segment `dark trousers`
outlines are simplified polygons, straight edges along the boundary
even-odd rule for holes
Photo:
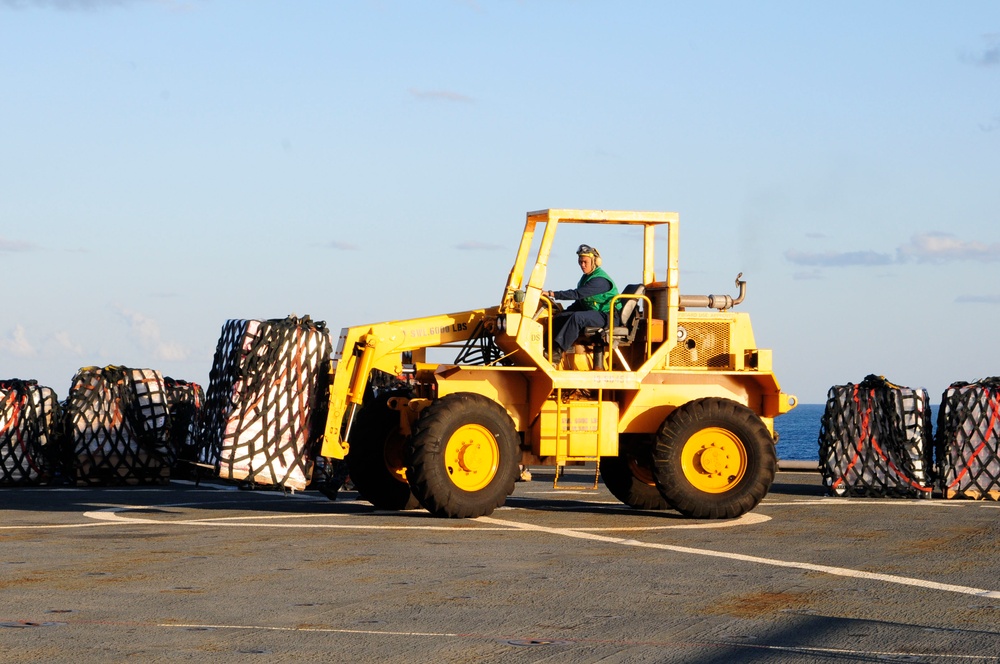
[[[586,327],[602,327],[606,325],[607,321],[606,317],[602,312],[594,310],[581,310],[568,309],[556,314],[553,320],[553,346],[561,351],[569,349],[580,335],[581,330]]]

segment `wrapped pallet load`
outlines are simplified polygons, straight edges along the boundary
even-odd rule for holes
[[[931,497],[933,488],[931,473],[933,455],[929,401],[926,390],[896,386],[880,376],[869,375],[859,384],[849,384],[831,387],[821,425],[819,439],[820,464],[825,486],[831,495],[842,496],[896,497]]]
[[[164,380],[170,411],[170,435],[173,447],[178,453],[171,473],[171,477],[196,477],[196,464],[198,455],[197,440],[197,432],[204,405],[204,393],[200,385],[166,376]]]
[[[327,375],[332,346],[325,324],[305,318],[288,317],[276,320],[230,320],[225,323],[216,350],[198,437],[200,462],[216,466],[220,478],[301,490],[309,484],[316,446],[321,438],[325,421]]]
[[[936,442],[938,471],[944,498],[962,498],[1000,500],[1000,377],[991,377],[972,383],[954,382],[943,393],[938,416]]]
[[[76,375],[63,409],[63,425],[67,455],[77,484],[88,485],[166,483],[177,452],[171,443],[168,400],[162,375],[158,371],[117,366],[81,368]]]
[[[54,391],[47,387],[39,386],[35,380],[0,380],[0,485],[6,486],[39,484],[50,481],[57,471],[57,429],[59,404]]]

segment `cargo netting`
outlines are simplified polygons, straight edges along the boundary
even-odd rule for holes
[[[892,497],[931,497],[933,488],[932,465],[932,426],[927,392],[924,388],[914,389],[897,386],[879,376],[869,375],[859,384],[848,384],[830,388],[819,434],[819,455],[824,484],[831,495],[842,496]]]
[[[39,386],[35,380],[0,380],[0,485],[9,486],[42,484],[51,481],[57,470],[57,448],[59,405],[55,392],[47,387]]]
[[[104,368],[84,367],[77,372],[63,409],[63,426],[66,463],[77,485],[103,485],[165,483],[169,480],[171,467],[176,459],[176,452],[171,443],[168,398],[162,375],[156,370],[109,366]]]
[[[953,382],[943,393],[938,415],[936,444],[938,469],[943,496],[947,498],[960,498],[1000,500],[1000,377],[991,377],[973,383]]]
[[[230,320],[225,323],[215,354],[198,437],[200,463],[214,465],[220,478],[297,490],[305,489],[310,480],[314,456],[325,426],[326,400],[331,343],[325,324],[305,318],[289,317],[277,320]]]
[[[182,477],[197,478],[198,474],[196,465],[198,456],[197,431],[205,400],[201,386],[195,383],[164,376],[164,383],[170,409],[170,434],[172,445],[177,453],[177,458],[171,474],[172,478]]]

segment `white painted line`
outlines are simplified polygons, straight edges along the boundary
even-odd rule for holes
[[[676,647],[677,645],[711,647],[737,648],[749,651],[757,650],[806,654],[816,654],[872,658],[928,658],[936,660],[958,660],[993,661],[997,658],[952,653],[920,653],[908,651],[876,651],[856,649],[797,646],[778,646],[765,644],[725,641],[677,640],[661,641],[601,640],[567,637],[543,638],[531,637],[531,641],[584,645],[597,642],[605,645],[616,644],[625,647],[638,644],[663,648]],[[351,634],[371,636],[389,636],[482,639],[494,641],[512,641],[511,635],[492,635],[480,633],[415,632],[371,630],[324,627],[288,627],[252,625],[200,624],[158,623],[155,627],[202,630],[230,630],[284,632]]]
[[[634,547],[657,549],[695,555],[714,557],[786,568],[791,568],[824,573],[837,576],[851,577],[956,593],[992,598],[1000,598],[1000,591],[934,582],[920,579],[810,563],[780,560],[742,554],[657,543],[611,537],[574,529],[556,528],[518,522],[500,520],[490,517],[479,517],[478,521],[508,525],[513,528],[541,532],[573,538],[589,540]]]
[[[149,518],[137,518],[125,516],[117,513],[137,508],[123,507],[105,510],[85,512],[84,516],[101,522],[118,524],[170,526],[179,525],[221,527],[246,527],[251,526],[256,529],[261,528],[371,530],[427,530],[457,532],[476,532],[510,530],[502,527],[487,528],[457,525],[447,526],[419,526],[415,525],[405,526],[344,524],[319,524],[255,523],[251,524],[233,520],[241,517],[225,517],[214,519],[194,519],[160,520]],[[274,517],[247,517],[247,519],[268,518],[317,518],[329,516],[322,514],[314,515],[282,515]]]
[[[61,529],[69,529],[102,526],[111,525],[107,523],[91,522],[74,524],[30,525],[0,526],[0,531],[17,530],[38,530]]]
[[[161,623],[154,626],[159,627],[193,629],[224,629],[287,632],[308,632],[395,636],[446,637],[452,637],[471,636],[455,633],[408,632],[334,628],[308,627],[289,627],[242,625],[190,624]]]

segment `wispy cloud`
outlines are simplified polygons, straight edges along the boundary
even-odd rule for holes
[[[359,246],[348,242],[335,240],[329,242],[325,245],[326,247],[338,250],[347,251],[355,251],[359,249]]]
[[[985,45],[982,49],[962,55],[962,59],[967,62],[983,67],[991,67],[1000,65],[1000,34],[987,34],[982,36]]]
[[[474,241],[466,241],[455,245],[455,248],[464,251],[493,251],[505,248],[502,245],[472,240]]]
[[[930,232],[913,236],[910,241],[897,249],[897,255],[900,261],[916,260],[918,262],[927,262],[938,263],[950,261],[972,260],[984,262],[991,262],[1000,260],[1000,243],[988,244],[976,241],[964,241],[951,234],[940,232]]]
[[[443,101],[465,103],[472,103],[475,101],[472,97],[452,91],[442,90],[422,90],[411,87],[408,91],[410,95],[420,100],[437,101]]]
[[[181,344],[164,340],[158,324],[155,320],[137,312],[132,311],[122,307],[116,307],[116,312],[129,325],[129,335],[139,348],[151,355],[153,359],[160,361],[175,361],[187,359],[189,352]]]
[[[13,329],[0,337],[0,351],[7,354],[17,357],[31,357],[35,355],[37,351],[32,343],[28,340],[25,328],[20,324],[16,324]]]
[[[882,266],[907,263],[913,261],[920,263],[941,263],[955,261],[968,261],[993,262],[1000,261],[1000,243],[990,244],[978,241],[964,241],[952,234],[941,232],[928,232],[915,235],[907,242],[897,247],[894,254],[867,250],[840,252],[833,251],[819,252],[789,250],[784,253],[786,259],[796,265],[818,268],[860,267]],[[799,273],[798,278],[818,278],[805,276],[809,273]]]
[[[0,252],[18,253],[19,252],[28,252],[37,250],[39,247],[31,243],[17,240],[11,240],[0,237]]]
[[[144,3],[149,3],[149,0],[0,0],[0,7],[22,10],[31,8],[44,9],[50,9],[60,11],[96,11],[108,8],[115,8]],[[189,1],[175,0],[156,0],[156,3],[172,11],[185,11],[193,8],[193,3]]]
[[[85,353],[83,347],[71,337],[70,333],[66,331],[60,331],[52,335],[52,341],[59,350],[65,351],[75,356],[81,356]]]
[[[895,261],[891,255],[870,251],[836,252],[825,252],[821,253],[790,250],[784,253],[787,260],[798,265],[824,267],[867,266],[882,266],[891,264]]]
[[[955,298],[955,303],[985,304],[989,304],[996,305],[1000,304],[1000,295],[962,295]]]
[[[109,7],[116,7],[134,4],[135,0],[1,0],[4,6],[16,9],[34,8],[49,9],[64,11],[91,11]]]

